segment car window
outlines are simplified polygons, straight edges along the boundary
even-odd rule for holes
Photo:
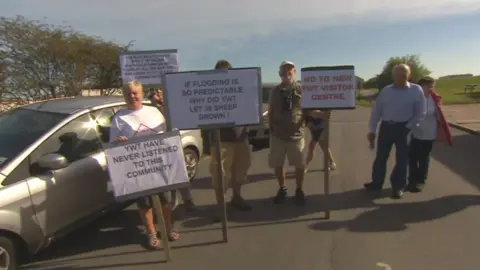
[[[21,108],[17,108],[4,113],[0,114],[0,168],[16,158],[18,155],[43,135],[68,116],[66,115],[32,110]]]
[[[108,143],[109,141],[109,130],[111,126],[112,122],[112,118],[115,112],[114,112],[113,108],[107,108],[103,109],[92,112],[92,117],[94,120],[97,126],[97,130],[100,140],[104,143]]]
[[[16,166],[14,170],[10,172],[0,185],[4,186],[11,185],[27,178],[30,177],[30,172],[29,167],[28,158],[25,158],[20,164]]]
[[[60,154],[67,158],[68,162],[70,163],[88,156],[102,149],[97,133],[95,121],[91,118],[89,114],[85,114],[76,119],[73,120],[53,134],[53,135],[41,144],[31,155],[31,164],[34,164],[42,156],[46,154],[53,153]]]
[[[120,105],[122,106],[117,106],[113,108],[114,113],[115,113],[122,109],[127,108],[127,106],[125,105]]]

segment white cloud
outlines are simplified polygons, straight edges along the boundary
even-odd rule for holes
[[[142,48],[188,47],[192,49],[207,43],[218,44],[219,49],[223,48],[222,41],[241,45],[243,41],[253,36],[266,36],[280,31],[284,32],[314,29],[320,27],[350,23],[406,21],[432,17],[466,13],[480,10],[480,0],[474,0],[356,0],[240,0],[139,0],[135,1],[119,0],[44,0],[40,1],[14,0],[5,0],[0,3],[0,15],[5,16],[23,15],[29,18],[41,19],[45,17],[52,23],[66,23],[82,31],[122,42],[133,40]]]

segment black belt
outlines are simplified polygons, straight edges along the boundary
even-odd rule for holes
[[[405,122],[391,121],[382,121],[382,124],[393,125],[405,125],[407,124],[406,120]]]

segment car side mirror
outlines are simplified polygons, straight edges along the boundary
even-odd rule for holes
[[[54,170],[58,170],[64,168],[68,166],[68,162],[66,158],[62,155],[54,153],[50,153],[43,156],[37,162],[39,167],[43,169]]]

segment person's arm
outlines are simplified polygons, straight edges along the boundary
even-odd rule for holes
[[[377,129],[378,122],[380,121],[382,115],[383,105],[384,107],[383,101],[385,96],[388,95],[388,90],[386,87],[381,90],[379,94],[377,95],[376,100],[372,107],[371,112],[369,123],[369,132],[375,134]]]
[[[166,120],[165,108],[166,107],[162,104],[158,106],[158,108],[160,112],[164,117]]]
[[[109,142],[111,143],[117,141],[117,139],[120,135],[120,129],[118,124],[118,120],[116,116],[113,116],[112,119],[112,123],[110,128],[109,129]]]
[[[407,128],[411,130],[416,127],[418,127],[420,122],[425,118],[426,114],[426,99],[423,93],[423,90],[419,87],[417,87],[415,92],[416,98],[414,109],[414,113],[413,117],[409,120],[406,126]]]
[[[273,123],[275,111],[274,107],[275,101],[274,103],[275,99],[276,88],[275,88],[271,90],[269,94],[268,115],[268,123],[270,132],[272,132],[273,128]]]
[[[331,113],[318,110],[313,110],[309,112],[308,111],[308,115],[314,118],[318,118],[326,120],[330,118],[329,117],[330,114]]]

